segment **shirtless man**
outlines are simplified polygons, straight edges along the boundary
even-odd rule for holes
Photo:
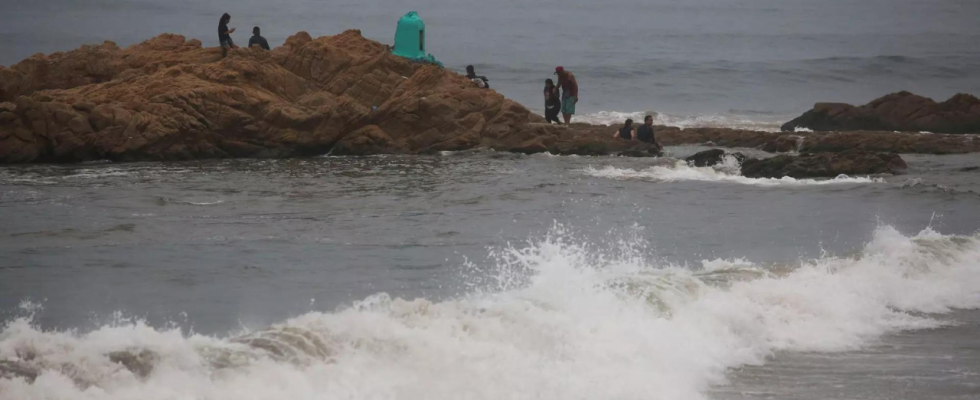
[[[557,85],[562,89],[562,113],[566,126],[570,123],[570,119],[575,113],[575,104],[579,101],[578,86],[576,79],[573,73],[564,69],[563,67],[559,66],[555,68],[555,74],[559,76]]]

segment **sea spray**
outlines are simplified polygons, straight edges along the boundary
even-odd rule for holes
[[[751,178],[740,175],[740,167],[734,157],[726,156],[723,163],[715,166],[705,167],[692,167],[682,160],[675,160],[666,165],[657,165],[644,169],[622,168],[608,166],[600,168],[590,167],[585,168],[579,171],[587,176],[625,180],[643,180],[667,182],[690,181],[719,182],[771,187],[781,186],[792,187],[797,186],[820,185],[851,184],[884,183],[882,178],[840,176],[830,179],[798,179],[790,177],[774,178]]]
[[[653,263],[627,249],[583,242],[560,228],[525,246],[506,246],[491,253],[500,276],[485,288],[449,301],[405,300],[378,294],[331,313],[310,312],[255,333],[229,338],[182,334],[179,329],[154,329],[139,321],[105,326],[91,332],[42,331],[27,317],[9,320],[0,334],[0,365],[34,371],[35,376],[5,374],[0,380],[0,399],[282,399],[383,399],[584,399],[607,398],[702,399],[709,385],[723,383],[728,368],[763,363],[774,351],[843,351],[863,346],[892,331],[938,327],[940,322],[923,313],[941,313],[953,308],[980,308],[980,236],[946,236],[929,229],[911,237],[882,225],[862,251],[848,257],[826,257],[792,266],[760,266],[745,260],[710,260],[695,268]]]

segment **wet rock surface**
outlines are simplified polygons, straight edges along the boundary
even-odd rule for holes
[[[840,153],[813,153],[796,156],[788,155],[778,155],[772,158],[760,159],[747,159],[742,164],[742,174],[747,177],[758,178],[780,178],[784,177],[801,178],[830,178],[842,175],[858,175],[899,174],[904,173],[907,168],[906,164],[899,155],[892,153],[878,153],[859,151],[849,151]]]
[[[958,94],[942,103],[904,91],[884,96],[860,107],[842,103],[817,103],[814,108],[783,125],[781,130],[792,131],[798,128],[804,128],[816,131],[890,131],[952,133],[958,134],[973,133],[980,133],[980,99],[968,94]]]

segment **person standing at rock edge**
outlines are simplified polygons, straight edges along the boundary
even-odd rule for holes
[[[256,26],[253,29],[253,36],[249,40],[249,49],[255,45],[259,45],[262,49],[267,50],[271,50],[266,39],[260,35],[260,28]]]
[[[636,133],[636,137],[639,141],[656,145],[659,150],[663,150],[663,146],[660,143],[656,141],[655,134],[653,126],[653,117],[650,115],[646,115],[644,119],[644,124],[639,127]]]
[[[636,130],[633,126],[633,120],[628,118],[625,122],[624,126],[616,131],[613,136],[614,138],[618,138],[626,140],[636,140],[637,135]]]
[[[545,115],[546,121],[550,123],[553,122],[560,125],[563,123],[557,118],[561,110],[561,102],[558,88],[554,83],[552,79],[546,79],[544,88],[545,108]]]
[[[472,81],[477,84],[478,87],[483,88],[489,88],[488,79],[484,76],[477,76],[473,65],[468,65],[466,68],[467,73],[466,77]]]
[[[229,29],[227,25],[230,21],[231,17],[228,13],[224,13],[219,21],[218,34],[220,43],[222,50],[222,58],[226,57],[229,48],[233,49],[238,47],[232,41],[230,34],[234,32],[235,28]]]
[[[573,73],[565,70],[561,65],[555,68],[555,74],[558,75],[558,85],[562,91],[562,113],[566,125],[570,124],[570,119],[575,113],[575,107],[580,98],[579,97],[577,81]]]

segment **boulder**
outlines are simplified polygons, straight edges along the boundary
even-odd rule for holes
[[[980,133],[980,99],[968,94],[958,94],[943,102],[938,103],[931,99],[903,91],[887,95],[862,106],[856,106],[840,103],[818,103],[809,111],[781,126],[782,131],[793,131],[799,128],[804,128],[816,131],[897,131],[963,134],[964,133]]]
[[[747,158],[742,153],[729,153],[722,149],[712,149],[699,152],[684,159],[690,165],[696,167],[704,167],[713,166],[723,162],[725,155],[729,155],[733,157],[741,163]]]
[[[840,153],[810,153],[797,156],[787,155],[778,155],[772,158],[760,159],[747,159],[742,162],[742,174],[747,177],[758,178],[780,178],[784,177],[801,178],[814,178],[823,177],[830,178],[843,175],[901,174],[908,168],[899,155],[892,153],[877,153],[861,151],[847,151]]]

